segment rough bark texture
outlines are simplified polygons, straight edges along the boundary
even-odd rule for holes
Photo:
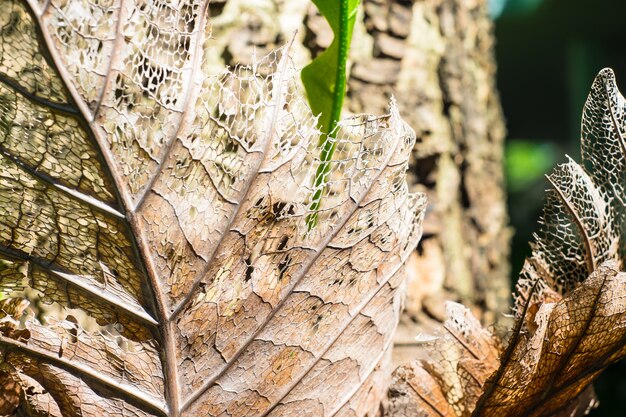
[[[429,205],[423,239],[412,262],[405,316],[397,336],[396,361],[401,362],[412,356],[416,322],[427,327],[444,319],[444,299],[452,299],[468,305],[487,325],[496,322],[509,307],[509,266],[508,261],[510,232],[507,225],[502,165],[505,130],[495,83],[492,23],[489,19],[486,0],[429,0],[407,1],[364,0],[357,21],[351,53],[352,64],[345,107],[351,112],[382,112],[391,94],[396,97],[403,116],[416,131],[418,141],[414,149],[411,181],[413,188],[428,193]],[[274,2],[229,0],[212,6],[215,36],[224,40],[220,50],[216,48],[215,55],[229,63],[246,62],[255,48],[262,53],[287,41],[299,29],[295,40],[296,62],[303,64],[331,42],[332,34],[325,21],[306,0]]]
[[[414,149],[413,180],[416,188],[428,194],[430,207],[425,227],[425,237],[421,243],[411,271],[415,274],[409,284],[404,327],[398,334],[399,344],[410,344],[406,353],[410,358],[414,333],[410,322],[428,323],[430,317],[442,322],[444,318],[444,299],[454,299],[472,307],[485,323],[494,323],[508,307],[509,286],[508,251],[510,234],[507,224],[502,168],[504,125],[495,83],[492,26],[487,14],[486,0],[428,0],[413,2],[393,2],[369,1],[364,2],[366,30],[374,38],[372,58],[354,64],[350,84],[350,110],[357,112],[381,108],[387,96],[394,94],[409,124],[416,130],[418,141]],[[395,353],[402,361],[403,351],[398,345]]]

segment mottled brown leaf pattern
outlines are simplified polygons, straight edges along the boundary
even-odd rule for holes
[[[309,232],[306,222],[314,190],[320,132],[300,90],[298,73],[286,47],[263,57],[251,56],[251,64],[218,71],[205,55],[211,44],[207,2],[181,1],[50,0],[46,2],[5,0],[0,39],[0,290],[25,306],[30,299],[32,311],[11,320],[0,334],[0,376],[21,389],[17,408],[28,415],[193,416],[363,416],[376,412],[388,384],[392,338],[399,315],[404,285],[403,264],[420,237],[425,197],[408,193],[404,172],[416,136],[400,117],[394,102],[387,116],[356,115],[342,121],[338,129],[336,151],[318,215],[318,226]],[[15,395],[7,400],[15,408]]]
[[[16,380],[16,377],[14,373],[0,370],[0,415],[5,416],[13,415],[15,411],[18,407],[20,402],[20,397],[22,393],[22,388],[20,381]]]
[[[38,174],[50,177],[59,185],[91,195],[108,204],[114,205],[113,187],[87,134],[73,115],[77,110],[69,104],[70,98],[61,81],[44,57],[37,42],[36,29],[26,10],[18,2],[6,0],[3,4],[3,12],[0,18],[0,123],[0,152],[4,158],[18,157]]]

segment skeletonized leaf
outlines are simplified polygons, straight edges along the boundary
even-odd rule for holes
[[[548,192],[540,229],[532,246],[532,256],[526,261],[517,285],[516,306],[517,320],[509,338],[506,350],[499,352],[496,341],[487,338],[479,323],[460,308],[450,310],[445,331],[423,349],[424,359],[402,367],[396,372],[391,391],[391,415],[468,416],[520,417],[525,416],[582,416],[597,404],[591,383],[605,368],[626,355],[626,273],[622,272],[626,263],[625,205],[626,199],[626,144],[624,140],[626,103],[616,87],[613,72],[604,69],[595,80],[584,110],[582,128],[583,166],[571,160],[557,167],[548,178],[551,188]],[[481,354],[488,357],[501,356],[494,372],[466,372],[469,366],[460,364],[482,359]],[[451,320],[460,328],[473,329],[469,333],[450,330]]]
[[[626,144],[624,140],[626,102],[618,90],[611,70],[603,70],[594,82],[583,112],[582,131],[583,166],[571,161],[556,168],[548,178],[551,188],[548,192],[540,231],[536,236],[531,257],[527,260],[519,280],[516,306],[518,321],[502,359],[501,367],[490,379],[473,415],[480,416],[545,416],[554,415],[573,416],[584,415],[596,402],[592,394],[591,381],[606,367],[626,355],[626,275],[623,271],[625,258]]]
[[[305,226],[314,189],[319,137],[316,121],[298,89],[297,74],[286,48],[252,62],[214,75],[202,52],[211,41],[206,2],[50,0],[46,2],[6,0],[0,20],[0,290],[16,298],[30,299],[36,311],[15,323],[18,334],[0,334],[0,358],[4,367],[31,394],[20,397],[20,410],[29,415],[192,416],[362,416],[377,408],[387,383],[390,346],[401,304],[404,261],[419,238],[425,197],[408,193],[404,174],[415,135],[401,119],[393,103],[387,116],[358,115],[341,122],[335,155],[314,231]]]

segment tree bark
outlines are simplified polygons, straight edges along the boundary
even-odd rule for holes
[[[507,225],[503,171],[503,145],[505,131],[495,78],[493,25],[488,16],[486,0],[423,0],[412,2],[365,1],[364,25],[373,39],[372,57],[355,62],[350,78],[349,109],[355,112],[382,112],[389,95],[395,95],[405,118],[416,131],[418,140],[411,169],[414,188],[427,193],[430,207],[425,222],[424,236],[413,259],[404,316],[398,332],[395,353],[397,363],[412,358],[416,323],[427,326],[444,319],[444,300],[452,299],[472,308],[485,324],[495,324],[509,308],[509,243],[511,232]]]
[[[487,0],[362,0],[351,50],[351,62],[345,110],[352,113],[385,113],[391,95],[397,99],[402,114],[415,130],[418,140],[414,149],[410,180],[412,189],[426,192],[429,198],[429,208],[425,223],[424,236],[411,262],[406,308],[398,334],[394,352],[396,364],[410,360],[415,347],[415,335],[443,320],[445,299],[459,301],[472,308],[485,324],[495,324],[509,308],[509,244],[511,233],[507,225],[503,171],[503,144],[505,131],[495,78],[493,25],[487,14]],[[291,52],[297,64],[302,66],[331,43],[332,31],[308,0],[269,1],[229,0],[211,3],[214,45],[210,54],[218,68],[225,64],[250,63],[254,52],[258,57],[289,41],[297,28]]]

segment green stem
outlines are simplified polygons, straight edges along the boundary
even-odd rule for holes
[[[317,225],[318,217],[318,211],[321,204],[321,199],[328,177],[330,170],[330,163],[336,148],[336,143],[337,125],[340,120],[346,86],[346,73],[349,45],[349,11],[348,0],[339,0],[339,29],[337,35],[338,39],[338,65],[336,73],[333,96],[331,115],[331,122],[329,126],[323,126],[319,145],[321,149],[320,158],[320,163],[317,169],[314,182],[314,186],[315,192],[309,209],[314,212],[307,216],[307,225],[309,231]]]

